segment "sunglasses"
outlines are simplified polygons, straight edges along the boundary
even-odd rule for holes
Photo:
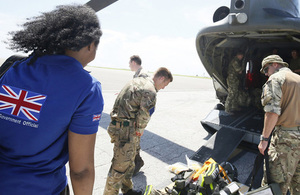
[[[267,64],[267,65],[263,70],[264,74],[267,74],[268,72],[269,66],[273,64],[271,63]]]

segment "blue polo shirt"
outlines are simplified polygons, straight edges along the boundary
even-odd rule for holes
[[[65,166],[68,160],[67,134],[68,130],[80,134],[93,134],[97,132],[104,104],[101,89],[101,84],[88,73],[76,59],[67,56],[61,55],[51,55],[38,58],[35,63],[31,65],[27,65],[28,59],[9,69],[7,73],[0,79],[0,194],[18,195],[23,194],[44,194],[42,195],[58,194],[65,188],[67,181]]]

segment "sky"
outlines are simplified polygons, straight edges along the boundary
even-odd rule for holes
[[[195,44],[196,36],[200,29],[212,24],[212,20],[215,10],[221,6],[230,6],[230,0],[211,0],[207,1],[203,0],[119,0],[109,6],[97,12],[103,33],[100,42],[95,60],[88,65],[94,66],[114,68],[129,69],[129,58],[133,55],[139,55],[142,60],[142,65],[144,69],[153,72],[160,67],[166,67],[170,69],[173,74],[196,76],[208,76],[198,56]],[[27,18],[37,16],[41,13],[53,10],[58,5],[75,3],[84,4],[88,0],[19,0],[7,1],[1,0],[0,13],[0,57],[5,59],[17,52],[9,50],[4,42],[9,37],[7,32],[18,30],[21,24],[25,22]]]

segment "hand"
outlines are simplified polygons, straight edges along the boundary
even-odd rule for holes
[[[268,141],[260,141],[259,146],[258,144],[258,148],[260,152],[260,153],[264,155],[264,151],[265,151],[268,145]]]
[[[116,139],[116,132],[114,128],[108,128],[108,130],[107,131],[111,139],[111,143],[115,143]]]
[[[114,135],[112,138],[111,136],[111,143],[115,143],[116,140]]]

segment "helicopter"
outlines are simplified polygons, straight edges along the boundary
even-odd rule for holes
[[[261,91],[263,84],[267,81],[267,77],[260,73],[261,63],[264,57],[273,54],[279,55],[284,61],[289,63],[291,56],[291,51],[300,49],[300,31],[299,4],[298,0],[231,0],[230,8],[223,6],[220,7],[214,12],[212,25],[204,28],[199,31],[196,38],[196,47],[200,60],[213,81],[213,84],[216,92],[216,96],[220,101],[201,123],[205,130],[214,136],[194,154],[193,159],[200,161],[209,157],[213,157],[221,161],[227,158],[237,146],[252,150],[256,150],[263,127],[264,117],[264,112],[260,102]],[[252,104],[247,105],[239,112],[233,115],[225,112],[225,103],[228,92],[228,86],[226,81],[227,75],[227,69],[230,62],[235,56],[237,52],[242,52],[244,56],[242,63],[244,70],[240,84],[240,89],[247,92],[248,96],[252,98]]]

